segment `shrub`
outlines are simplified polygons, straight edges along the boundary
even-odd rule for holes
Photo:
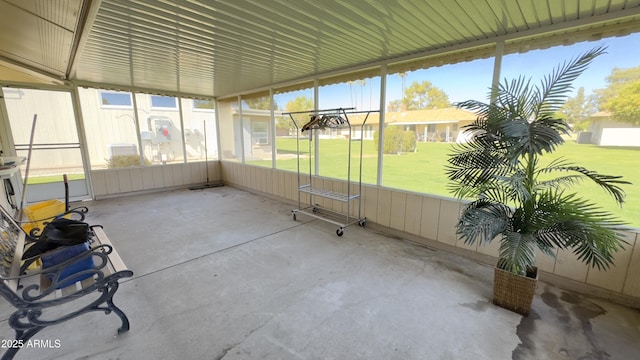
[[[118,168],[129,167],[140,166],[140,155],[115,155],[111,157],[111,158],[107,160],[107,164],[108,168]],[[150,163],[146,158],[143,163],[146,165],[150,165]]]
[[[385,138],[383,150],[383,154],[399,154],[405,152],[410,152],[415,151],[416,147],[415,131],[406,131],[402,130],[397,126],[385,126],[384,138]],[[374,143],[377,149],[379,138],[379,134],[377,131],[374,135]]]

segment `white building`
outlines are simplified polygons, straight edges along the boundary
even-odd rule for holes
[[[611,117],[611,113],[602,111],[594,114],[590,117],[591,121],[588,131],[591,135],[590,143],[602,146],[635,146],[640,147],[640,127],[631,124],[627,122],[621,122],[616,120]]]

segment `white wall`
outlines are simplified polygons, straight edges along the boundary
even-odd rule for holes
[[[606,118],[599,117],[592,120],[588,131],[593,133],[591,142],[594,144],[604,146],[640,146],[640,127],[632,127],[629,123],[625,123]]]
[[[102,106],[98,89],[79,88],[79,94],[85,128],[87,136],[87,147],[93,168],[104,164],[109,157],[108,152],[109,146],[113,144],[133,144],[139,150],[137,130],[135,124],[133,108],[109,106]],[[150,94],[136,94],[139,127],[141,132],[149,132],[148,123],[149,116],[165,116],[171,119],[173,125],[170,129],[170,135],[173,140],[170,144],[171,152],[174,156],[174,160],[180,161],[182,156],[182,149],[183,133],[180,129],[180,113],[178,109],[165,109],[151,108]],[[207,148],[210,158],[217,158],[217,144],[214,112],[210,110],[194,109],[191,99],[182,99],[182,111],[185,130],[193,131],[197,130],[200,134],[204,134],[203,119],[207,120]],[[153,161],[152,150],[156,150],[155,144],[143,138],[142,151],[148,160]],[[201,144],[187,144],[186,148],[188,156],[195,159],[200,151],[196,149],[196,145],[204,147],[202,135],[198,138]]]
[[[640,147],[640,128],[605,128],[601,130],[601,135],[599,145],[604,146],[635,146]]]
[[[207,167],[205,162],[194,162],[190,163],[177,163],[158,166],[132,167],[115,169],[91,170],[91,177],[95,199],[120,196],[130,193],[167,190],[173,188],[180,188],[192,185],[204,184],[207,179]],[[219,161],[209,161],[208,169],[209,181],[213,183],[221,180],[220,165]]]

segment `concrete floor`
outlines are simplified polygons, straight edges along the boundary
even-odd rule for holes
[[[292,206],[228,187],[191,191],[185,190],[90,202],[89,222],[102,225],[135,276],[122,284],[114,300],[130,317],[131,331],[114,337],[120,322],[114,314],[92,313],[47,329],[35,336],[40,340],[59,340],[59,348],[24,348],[15,359],[275,359],[625,359],[640,359],[640,311],[565,291],[540,282],[531,315],[527,318],[491,305],[493,268],[450,254],[421,247],[357,226],[348,227],[343,237],[335,236],[336,225],[298,215],[298,222],[291,218]],[[13,337],[6,320],[12,309],[4,301],[0,302],[0,337]]]

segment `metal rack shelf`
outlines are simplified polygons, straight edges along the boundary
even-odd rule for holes
[[[362,205],[360,201],[362,190],[362,158],[363,144],[360,140],[358,163],[359,169],[358,181],[354,183],[351,180],[352,145],[354,141],[353,132],[354,127],[349,120],[349,115],[356,114],[364,114],[364,121],[359,125],[361,137],[365,125],[370,113],[378,111],[354,111],[354,108],[331,109],[283,113],[283,115],[289,115],[296,129],[296,139],[298,182],[298,208],[291,211],[294,221],[299,213],[338,225],[336,232],[337,236],[342,236],[345,227],[355,224],[365,226],[366,218],[361,216]],[[325,189],[313,183],[318,179],[313,173],[313,159],[318,156],[307,156],[309,172],[303,175],[300,170],[301,153],[300,148],[300,141],[301,133],[305,132],[309,134],[309,154],[314,154],[312,147],[312,141],[318,141],[318,131],[327,130],[328,128],[332,131],[340,129],[348,129],[347,180],[346,193],[342,193]],[[314,200],[318,197],[338,201],[348,204],[354,201],[358,201],[357,208],[357,216],[351,215],[349,210],[345,214],[322,207]],[[293,114],[306,114],[310,115],[310,121],[300,127]],[[352,209],[351,205],[347,205],[347,209]],[[305,200],[303,207],[303,196]]]
[[[350,194],[352,195],[332,191],[323,189],[316,188],[312,188],[310,183],[305,185],[302,185],[298,188],[300,192],[306,193],[310,194],[324,197],[330,199],[344,202],[348,202],[352,200],[360,198],[360,194]]]

